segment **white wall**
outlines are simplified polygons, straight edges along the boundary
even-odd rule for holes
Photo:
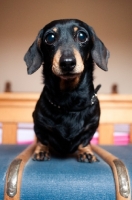
[[[7,81],[11,81],[13,90],[15,92],[37,92],[41,91],[42,87],[41,69],[34,74],[29,76],[26,72],[26,66],[23,60],[23,57],[29,47],[34,40],[38,32],[44,25],[52,20],[62,18],[77,18],[83,20],[94,28],[98,36],[105,44],[110,51],[111,55],[109,62],[109,72],[104,72],[96,66],[95,75],[95,85],[101,82],[102,86],[100,93],[109,93],[112,84],[116,82],[119,86],[119,93],[132,93],[132,79],[131,81],[132,71],[131,63],[132,59],[132,0],[123,0],[118,1],[106,0],[93,0],[95,1],[87,0],[24,0],[20,1],[16,0],[0,0],[0,92],[2,92],[4,88],[4,83]]]

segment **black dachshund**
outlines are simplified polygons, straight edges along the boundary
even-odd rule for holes
[[[93,81],[93,77],[94,63],[103,70],[107,71],[107,64],[109,56],[109,52],[101,41],[96,35],[93,29],[85,23],[79,20],[63,19],[65,20],[59,20],[53,21],[40,30],[36,39],[29,49],[24,58],[27,65],[28,74],[34,73],[43,64],[44,88],[38,101],[34,113],[33,111],[34,127],[38,142],[33,159],[36,160],[50,160],[49,148],[51,147],[63,155],[75,152],[76,151],[78,155],[78,160],[82,162],[93,162],[97,161],[90,147],[90,142],[99,124],[100,112],[99,102],[96,95],[98,88],[94,90]]]

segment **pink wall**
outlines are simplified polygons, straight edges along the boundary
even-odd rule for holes
[[[0,92],[3,92],[4,84],[7,80],[12,81],[13,91],[18,92],[18,91],[25,92],[38,92],[42,90],[41,69],[29,77],[26,72],[26,68],[23,57],[29,46],[35,38],[38,32],[44,25],[52,20],[62,18],[77,18],[83,20],[94,28],[97,34],[102,40],[111,52],[111,57],[109,61],[109,71],[105,72],[96,67],[95,73],[95,85],[101,82],[102,86],[100,93],[109,93],[111,85],[115,83],[119,84],[119,93],[132,93],[132,66],[131,68],[132,60],[132,0],[123,1],[125,0],[116,1],[108,0],[107,1],[101,0],[93,0],[95,1],[85,0],[47,0],[25,0],[19,1],[13,0],[9,1],[1,0],[0,5]]]

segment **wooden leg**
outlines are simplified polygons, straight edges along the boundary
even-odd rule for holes
[[[132,144],[132,124],[130,124],[130,144]]]
[[[114,142],[114,135],[113,137],[114,131],[114,125],[112,124],[100,124],[99,129],[99,144],[104,145],[112,145]]]
[[[2,144],[16,144],[17,142],[17,123],[2,123],[2,131],[3,129],[2,136]]]

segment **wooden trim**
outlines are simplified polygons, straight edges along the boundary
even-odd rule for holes
[[[100,101],[101,113],[100,123],[131,123],[132,115],[132,95],[125,95],[116,94],[112,95],[100,95],[98,96]]]
[[[10,165],[7,171],[6,177],[5,188],[4,196],[4,200],[19,200],[20,198],[20,192],[22,176],[25,165],[32,155],[35,149],[36,145],[35,143],[34,143],[27,148],[14,159]],[[13,182],[13,189],[12,187],[12,180]]]
[[[116,199],[119,200],[131,200],[131,193],[130,180],[128,172],[126,167],[123,162],[113,155],[102,148],[101,148],[97,146],[92,145],[92,150],[97,154],[111,167],[113,174],[115,182],[116,190]],[[122,175],[121,173],[122,171]],[[119,164],[116,164],[117,163]]]
[[[130,94],[100,94],[98,95],[100,100],[103,101],[107,102],[106,101],[112,102],[112,101],[116,102],[117,100],[117,102],[122,101],[122,102],[127,101],[128,102],[132,102],[132,95]]]
[[[114,134],[113,136],[114,132],[114,125],[112,124],[100,124],[99,129],[99,144],[104,145],[102,144],[109,145],[114,143]]]
[[[39,94],[35,93],[37,94],[31,93],[33,94],[17,93],[4,93],[0,94],[0,122],[17,122],[15,123],[23,122],[28,123],[32,122],[32,112],[33,112],[37,101],[39,97]]]
[[[15,123],[3,123],[2,126],[3,131],[2,134],[2,143],[5,144],[16,144],[17,142],[17,124]]]
[[[36,101],[39,97],[40,94],[38,93],[0,93],[0,101],[4,100],[5,101],[17,101],[15,100],[22,101],[20,100],[29,101]]]

